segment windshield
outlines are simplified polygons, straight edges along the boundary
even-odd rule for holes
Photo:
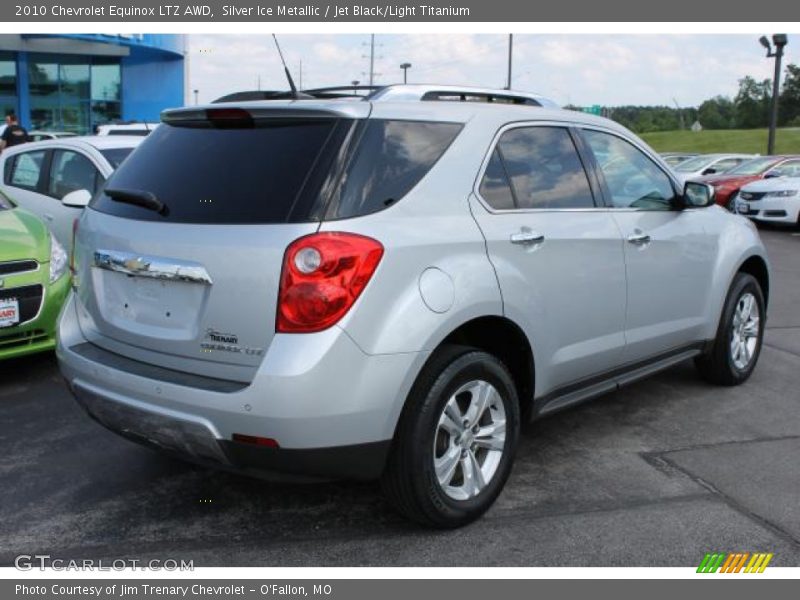
[[[750,160],[727,172],[726,175],[756,175],[765,171],[777,163],[779,159],[772,157],[764,157]]]
[[[128,155],[132,152],[133,148],[110,148],[106,149],[100,150],[101,153],[109,163],[113,169],[116,169]]]
[[[712,158],[705,156],[698,156],[682,162],[675,168],[676,171],[683,172],[692,172],[704,169],[704,168],[717,160],[716,158]]]

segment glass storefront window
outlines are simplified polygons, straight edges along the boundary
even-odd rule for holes
[[[0,52],[0,119],[17,110],[17,78],[15,57],[12,53]]]
[[[91,69],[91,116],[93,125],[97,125],[120,120],[121,116],[121,70],[119,64],[92,64]]]
[[[95,58],[96,64],[92,64],[92,57],[61,56],[32,54],[29,58],[31,116],[32,129],[66,131],[82,134],[91,133],[94,126],[121,118],[120,88],[121,72],[119,62],[103,58]]]

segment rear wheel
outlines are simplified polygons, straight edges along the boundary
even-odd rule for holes
[[[478,518],[491,506],[501,491],[510,473],[519,435],[519,405],[513,380],[507,368],[494,356],[473,348],[461,346],[445,346],[433,356],[414,385],[400,421],[389,461],[382,483],[388,500],[404,515],[424,525],[446,528],[458,527]]]
[[[757,280],[751,275],[739,272],[734,279],[728,294],[712,349],[707,355],[698,358],[695,362],[701,374],[709,381],[723,385],[737,385],[747,380],[752,373],[759,358],[764,331],[765,306],[762,290]]]

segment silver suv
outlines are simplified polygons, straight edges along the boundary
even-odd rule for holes
[[[637,137],[612,121],[556,108],[543,99],[514,92],[425,86],[392,86],[355,99],[321,91],[311,98],[220,104],[171,110],[107,182],[77,223],[73,258],[74,288],[60,321],[58,352],[61,368],[78,401],[98,422],[124,436],[201,463],[242,472],[382,480],[389,500],[406,515],[429,526],[456,527],[479,517],[499,495],[511,470],[522,421],[558,411],[692,357],[706,379],[725,386],[744,382],[756,366],[763,334],[769,285],[768,257],[752,223],[713,204],[713,190],[697,182],[681,188],[665,163]]]

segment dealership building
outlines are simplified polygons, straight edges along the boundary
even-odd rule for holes
[[[163,109],[184,105],[186,83],[186,36],[171,34],[106,34],[22,35],[0,34],[0,115],[16,112],[22,125],[30,130],[68,131],[83,134],[92,132],[95,126],[105,123],[123,121],[155,121]]]

